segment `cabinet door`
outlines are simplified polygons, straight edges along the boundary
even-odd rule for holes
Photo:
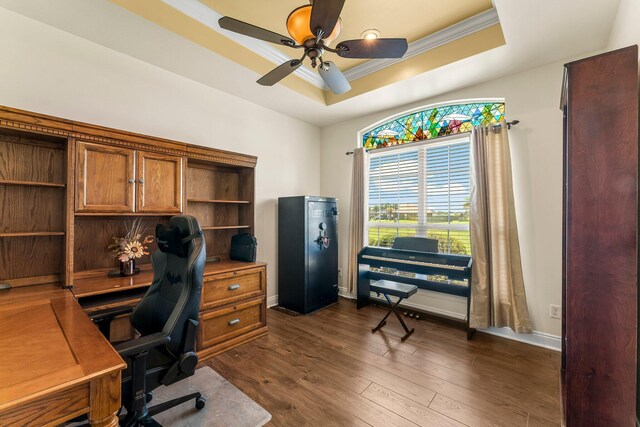
[[[178,213],[182,211],[182,157],[137,151],[137,158],[137,212],[166,213]]]
[[[78,142],[76,164],[77,169],[76,186],[76,212],[134,212],[134,150],[81,142]]]

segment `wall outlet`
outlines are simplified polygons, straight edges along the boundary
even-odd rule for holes
[[[340,277],[342,277],[342,269],[340,268],[338,268],[338,277],[342,278]]]
[[[551,304],[550,307],[549,317],[559,319],[561,318],[561,307],[562,306],[558,305]]]

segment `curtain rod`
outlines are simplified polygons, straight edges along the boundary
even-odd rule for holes
[[[512,125],[513,127],[521,122],[517,119],[512,121],[506,122],[507,126],[507,127],[510,131]],[[494,128],[499,127],[502,125],[500,123],[492,125],[493,127]],[[350,151],[345,153],[347,155],[351,155],[355,152],[351,151]],[[367,152],[370,150],[366,150]],[[454,133],[452,136],[455,135]]]

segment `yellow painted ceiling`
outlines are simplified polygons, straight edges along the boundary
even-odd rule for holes
[[[395,38],[406,38],[410,43],[487,10],[492,8],[491,0],[456,0],[443,2],[442,0],[346,0],[341,15],[343,26],[342,34],[331,45],[335,47],[340,41],[360,38],[362,32],[368,29],[378,29],[382,37]],[[286,19],[292,10],[310,2],[303,0],[201,0],[199,1],[219,13],[287,36]],[[367,60],[346,59],[327,52],[324,56],[328,57],[344,71]],[[294,57],[300,56],[296,50],[282,46],[277,47],[285,53]]]
[[[382,37],[406,37],[410,43],[491,8],[491,0],[458,0],[445,2],[433,0],[346,0],[342,14],[343,32],[332,45],[336,45],[339,41],[358,38],[364,30],[373,28],[379,30]],[[351,81],[352,90],[340,95],[319,88],[294,74],[287,77],[278,83],[328,106],[429,71],[505,44],[500,23],[487,28],[359,78]],[[168,5],[161,0],[111,0],[111,1],[144,18],[180,35],[261,75],[265,74],[277,66],[265,58]],[[307,3],[303,0],[198,0],[217,12],[286,35],[286,19],[291,10]],[[327,52],[324,57],[334,62],[344,71],[364,61],[342,58]],[[299,51],[282,46],[272,45],[295,57]]]

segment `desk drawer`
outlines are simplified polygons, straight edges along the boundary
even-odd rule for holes
[[[201,312],[200,317],[199,338],[199,350],[212,346],[259,328],[265,324],[265,313],[264,298],[259,298],[227,307]]]
[[[265,268],[253,268],[255,269],[242,270],[218,275],[208,276],[204,277],[201,306],[202,310],[225,305],[230,303],[263,295],[265,291]]]

